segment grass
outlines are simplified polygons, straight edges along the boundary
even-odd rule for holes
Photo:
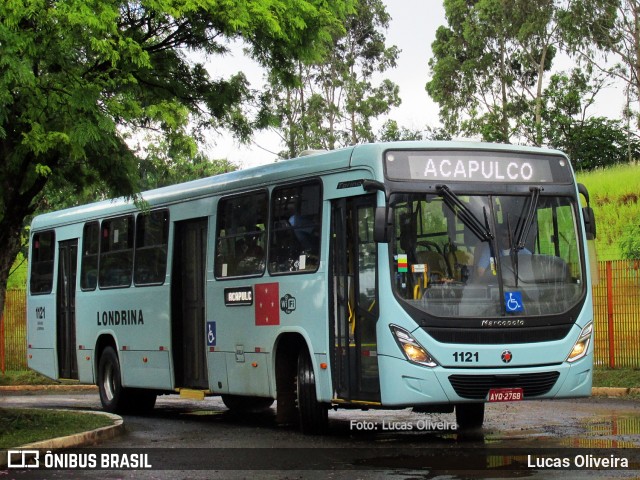
[[[625,388],[636,387],[640,387],[640,369],[595,369],[593,377],[593,387],[620,387]]]
[[[594,211],[598,228],[596,242],[599,260],[613,260],[622,258],[620,250],[619,241],[624,235],[630,226],[634,225],[640,217],[640,194],[637,189],[640,184],[640,163],[630,163],[577,174],[578,181],[586,186],[590,194],[591,205]]]
[[[105,416],[85,413],[41,410],[11,409],[0,408],[0,449],[12,448],[38,441],[74,434],[112,425],[113,421]]]
[[[52,385],[62,383],[50,379],[32,370],[28,370],[26,371],[6,371],[4,374],[0,373],[0,386],[11,386],[34,385]]]

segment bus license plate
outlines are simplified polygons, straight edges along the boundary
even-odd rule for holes
[[[488,396],[488,402],[501,402],[522,401],[524,396],[523,395],[523,388],[503,388],[501,389],[490,389]]]

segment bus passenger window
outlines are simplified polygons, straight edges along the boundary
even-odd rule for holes
[[[81,286],[82,290],[93,290],[97,287],[98,275],[99,236],[100,229],[98,221],[85,224],[83,231],[81,270]]]
[[[55,235],[54,231],[49,231],[34,234],[32,240],[31,258],[29,259],[31,266],[30,288],[31,294],[46,294],[52,292],[54,257]]]
[[[321,205],[322,199],[320,182],[315,182],[292,186],[276,188],[272,195],[272,227],[271,231],[269,267],[271,273],[312,272],[316,271],[319,265],[320,249],[321,215]]]
[[[102,234],[100,254],[99,281],[99,287],[127,287],[131,284],[133,265],[133,239],[134,233],[132,216],[127,216],[103,221],[101,228]]]
[[[216,278],[223,278],[254,275],[260,275],[264,272],[265,264],[266,231],[267,217],[267,192],[262,191],[249,194],[222,199],[218,206],[218,222],[216,234],[216,252],[214,268]]]
[[[135,285],[157,285],[163,283],[166,275],[167,257],[167,249],[169,226],[169,212],[165,209],[138,215],[136,223],[136,241],[134,275],[134,281]]]

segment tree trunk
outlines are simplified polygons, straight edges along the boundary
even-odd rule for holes
[[[538,68],[537,88],[535,102],[535,145],[539,146],[542,145],[542,121],[541,117],[542,103],[542,91],[543,85],[544,69],[548,48],[548,44],[545,44],[542,50],[541,57],[539,61]]]

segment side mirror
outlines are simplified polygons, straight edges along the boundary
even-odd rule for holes
[[[590,200],[588,191],[585,185],[578,183],[578,192],[583,195],[587,203],[587,206],[582,208],[582,211],[587,239],[588,240],[595,240],[597,231],[596,224],[595,216],[593,210],[590,206]]]
[[[374,224],[374,241],[378,243],[389,243],[390,239],[391,228],[392,222],[389,222],[388,215],[389,211],[387,207],[376,207],[375,213]]]
[[[587,240],[595,240],[597,232],[596,221],[592,207],[587,206],[582,208],[582,210]]]

